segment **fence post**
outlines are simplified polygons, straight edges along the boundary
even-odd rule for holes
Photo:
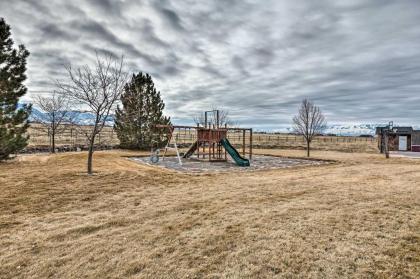
[[[245,149],[246,142],[245,141],[245,129],[244,131],[243,129],[242,134],[243,140],[242,138],[243,144],[243,156],[245,157],[246,150]]]
[[[114,128],[111,129],[111,134],[110,145],[113,146],[113,138]]]
[[[77,147],[76,148],[77,144],[77,140],[78,132],[76,129],[75,133],[74,146],[75,150]]]

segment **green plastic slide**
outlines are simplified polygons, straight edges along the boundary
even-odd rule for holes
[[[240,166],[244,166],[242,167],[249,166],[250,166],[250,163],[248,159],[242,157],[236,149],[232,146],[228,140],[227,138],[221,140],[221,143],[225,149],[233,159],[239,167]]]

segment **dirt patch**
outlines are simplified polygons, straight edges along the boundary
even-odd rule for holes
[[[262,155],[254,155],[250,163],[252,164],[248,167],[240,167],[230,160],[226,162],[211,162],[199,160],[193,158],[189,159],[182,159],[182,165],[179,164],[178,158],[173,156],[162,158],[161,157],[158,163],[152,163],[149,157],[132,157],[131,159],[142,164],[188,173],[206,173],[237,172],[241,172],[263,170],[270,170],[308,166],[317,166],[331,163],[333,161],[310,159],[312,160],[297,158],[293,158],[276,156]]]

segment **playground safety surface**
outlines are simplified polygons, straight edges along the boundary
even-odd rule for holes
[[[182,165],[179,164],[177,157],[165,157],[163,161],[161,157],[159,162],[155,164],[151,162],[149,157],[132,157],[131,159],[137,162],[144,164],[182,172],[193,173],[203,173],[241,171],[264,170],[280,169],[304,166],[311,166],[328,164],[331,162],[320,160],[316,160],[302,159],[282,157],[262,155],[254,155],[251,161],[251,166],[247,167],[241,167],[236,165],[233,161],[229,160],[226,162],[216,162],[200,161],[194,158],[188,159],[182,159]]]

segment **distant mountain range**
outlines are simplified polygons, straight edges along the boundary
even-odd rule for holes
[[[94,124],[95,119],[95,115],[89,112],[79,111],[68,111],[69,115],[73,120],[75,124],[82,125],[90,125]],[[45,113],[41,111],[35,107],[32,107],[32,112],[29,118],[30,121],[35,122],[43,121],[47,122],[49,118],[48,119],[47,113]],[[105,126],[113,126],[114,124],[114,115],[110,115],[107,119],[105,124],[107,125]],[[23,106],[20,103],[19,107]]]
[[[339,125],[335,124],[337,125],[332,125],[328,126],[324,132],[324,133],[329,134],[334,134],[344,136],[349,136],[368,135],[375,135],[376,129],[376,127],[380,127],[387,126],[384,124],[368,124],[346,125]]]
[[[331,125],[327,125],[326,129],[324,130],[324,134],[332,134],[340,136],[352,136],[369,135],[374,136],[376,131],[376,127],[382,127],[387,125],[385,124],[333,124]],[[287,128],[288,133],[293,131],[293,129],[291,128]]]
[[[385,124],[331,124],[333,125],[328,125],[324,132],[326,134],[332,134],[344,136],[376,135],[375,134],[376,127],[387,125]],[[79,125],[92,125],[95,119],[95,115],[89,112],[76,111],[69,112],[75,115],[75,123]],[[47,120],[46,113],[42,112],[33,106],[31,117],[30,115],[30,121]],[[107,120],[106,123],[107,126],[114,126],[114,115],[110,115]],[[288,128],[277,131],[280,132],[293,132],[292,128]]]

